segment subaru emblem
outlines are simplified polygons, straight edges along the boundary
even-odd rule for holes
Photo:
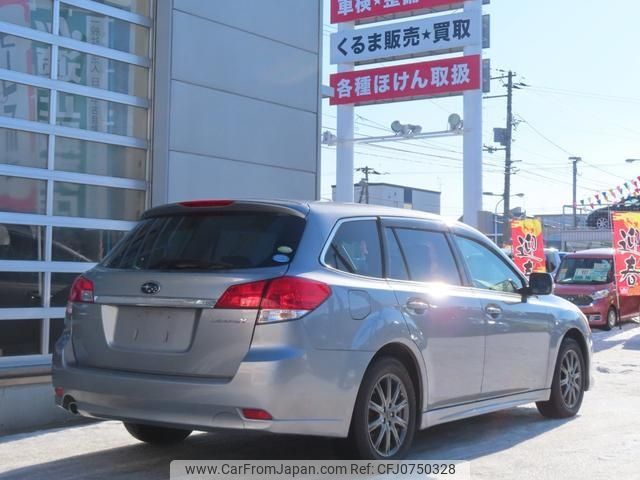
[[[141,289],[142,293],[150,295],[154,295],[158,293],[160,290],[160,285],[154,282],[147,282],[142,285],[141,284]]]

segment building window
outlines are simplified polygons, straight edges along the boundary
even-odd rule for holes
[[[0,177],[0,367],[38,359],[47,362],[63,326],[64,309],[69,288],[74,278],[99,262],[134,224],[147,205],[147,188],[152,22],[153,0],[85,0],[78,2],[59,0],[20,0],[0,3]]]

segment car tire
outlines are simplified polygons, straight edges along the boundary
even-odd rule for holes
[[[599,230],[609,230],[610,228],[610,224],[609,217],[607,216],[601,216],[596,218],[595,223],[595,227]]]
[[[354,459],[389,460],[404,458],[412,443],[416,425],[416,393],[410,376],[405,366],[397,359],[390,357],[382,357],[374,362],[368,369],[359,390],[354,409],[348,441],[349,453]],[[375,424],[379,425],[371,428]]]
[[[617,325],[618,321],[618,317],[616,309],[612,307],[608,310],[606,322],[604,326],[604,329],[608,331],[615,327]]]
[[[169,428],[147,425],[125,422],[123,422],[124,426],[129,433],[136,439],[149,444],[158,445],[167,445],[179,443],[188,437],[192,432],[192,430],[186,430]]]
[[[584,394],[586,370],[582,351],[577,341],[571,338],[565,338],[561,344],[555,367],[551,390],[551,395],[549,401],[536,402],[537,409],[545,417],[557,419],[572,417],[576,415],[580,409]]]

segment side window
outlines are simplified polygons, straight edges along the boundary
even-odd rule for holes
[[[491,290],[513,293],[523,287],[520,277],[496,254],[483,245],[473,240],[463,237],[455,236],[456,242],[461,252],[470,274],[472,282],[474,287]]]
[[[387,270],[387,277],[392,279],[403,280],[409,280],[409,274],[407,268],[406,261],[400,248],[395,234],[393,229],[389,228],[385,228],[385,235]]]
[[[357,220],[342,223],[336,233],[329,248],[326,253],[324,259],[325,264],[342,271],[372,277],[382,278],[381,249],[376,220]]]
[[[461,278],[451,250],[444,233],[397,228],[394,230],[400,245],[407,266],[410,280],[421,282],[440,282],[455,285],[461,285]]]

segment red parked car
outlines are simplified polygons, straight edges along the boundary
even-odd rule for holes
[[[600,326],[608,330],[615,326],[619,320],[628,320],[640,314],[640,297],[618,297],[613,265],[614,249],[603,248],[582,251],[568,254],[564,257],[556,276],[555,294],[577,305],[587,317],[591,326]]]

